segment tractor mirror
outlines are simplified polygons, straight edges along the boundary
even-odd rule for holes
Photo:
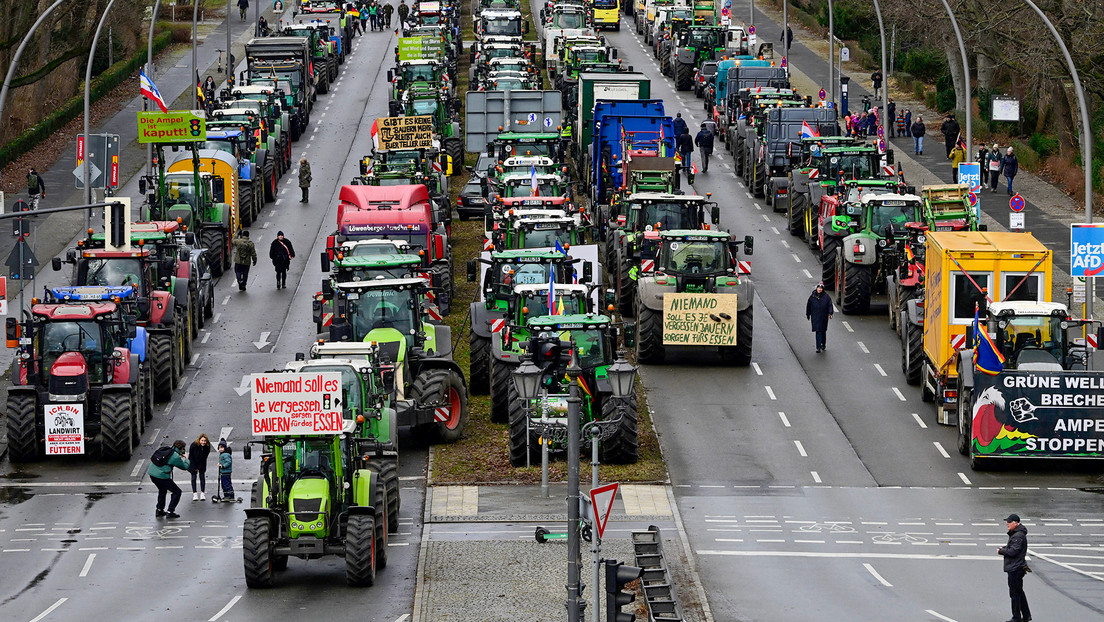
[[[60,271],[62,267],[62,261],[60,257],[54,257],[51,261],[51,266],[54,271]]]
[[[634,323],[630,322],[624,322],[622,329],[622,340],[625,347],[630,348],[635,347],[636,327]]]
[[[891,166],[895,164],[895,157],[893,149],[887,149],[885,154],[886,160],[887,165]]]
[[[186,263],[190,261],[190,251],[187,249],[181,249],[178,254],[178,260],[183,263]]]
[[[523,30],[523,34],[528,34],[530,31],[529,25],[528,21],[524,21],[522,22]]]
[[[393,69],[389,69],[387,72],[387,81],[391,83],[394,79],[394,73]]]
[[[366,162],[365,163],[362,159],[359,163],[359,167],[360,175],[364,176],[368,174],[367,171],[368,170]]]
[[[213,201],[221,203],[226,202],[225,197],[225,181],[223,177],[217,176],[212,178],[212,183]]]
[[[744,254],[749,255],[753,255],[754,245],[754,237],[750,235],[746,235],[744,239]]]
[[[711,223],[714,225],[719,225],[720,217],[720,209],[718,204],[714,204],[711,209]]]
[[[193,247],[197,245],[197,239],[195,233],[191,231],[185,232],[185,243]]]
[[[323,297],[326,300],[330,300],[333,298],[334,292],[331,281],[328,279],[323,279],[321,288]]]
[[[616,291],[611,288],[607,288],[604,293],[604,297],[603,301],[606,306],[610,305],[614,305],[616,302]]]
[[[617,59],[618,55],[618,52],[616,48],[611,48],[610,51],[610,58],[613,59]]]
[[[306,359],[305,353],[301,352],[296,352],[295,355],[295,361],[305,361]]]
[[[75,264],[77,257],[75,249],[68,249],[66,255],[65,263]]]
[[[126,322],[127,339],[135,339],[137,336],[137,327],[136,322]]]
[[[331,269],[331,262],[330,257],[328,251],[322,251],[320,254],[321,269],[323,273],[328,273]]]
[[[139,297],[136,302],[136,306],[140,316],[145,317],[149,316],[150,308],[150,302],[148,297]]]
[[[18,346],[18,342],[20,335],[20,327],[16,318],[9,317],[5,319],[6,339],[6,344],[8,348],[14,348]]]
[[[474,260],[468,260],[466,264],[467,274],[467,278],[468,282],[475,282],[477,279],[477,262]]]
[[[593,274],[593,264],[590,262],[584,262],[583,267],[583,273],[582,280],[587,283],[591,282]]]
[[[147,190],[147,186],[146,179],[143,177],[139,179],[139,193],[145,195]]]
[[[247,442],[243,448],[243,456],[246,460],[250,460],[252,452],[251,451],[251,446]]]
[[[334,322],[330,328],[330,341],[339,342],[347,342],[352,340],[352,326],[346,321],[342,321],[340,322]]]
[[[979,224],[978,227],[978,231],[988,231],[988,225],[986,224]]]

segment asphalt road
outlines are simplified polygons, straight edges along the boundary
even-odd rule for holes
[[[900,344],[886,322],[884,302],[865,316],[836,315],[829,328],[827,353],[816,355],[803,304],[821,275],[816,257],[784,231],[784,219],[750,196],[732,173],[724,146],[718,142],[708,173],[697,175],[695,190],[720,202],[723,226],[738,234],[756,236],[751,275],[757,286],[754,363],[747,369],[713,366],[694,353],[673,357],[667,365],[643,367],[642,373],[679,506],[716,620],[900,619],[905,620],[1005,619],[1009,611],[1000,558],[994,552],[1006,540],[1003,516],[1018,511],[1031,531],[1036,573],[1026,582],[1037,619],[1089,619],[1104,613],[1099,564],[1104,563],[1104,524],[1100,521],[1099,468],[1038,464],[994,472],[973,472],[955,449],[954,430],[937,425],[933,410],[900,373]],[[631,26],[607,35],[626,63],[652,77],[652,97],[664,99],[668,115],[681,111],[694,132],[702,119],[701,102],[689,92],[676,92]],[[795,53],[793,65],[817,79],[826,80],[827,64],[806,63]],[[778,40],[779,26],[760,18],[755,24],[764,41]]]
[[[357,591],[344,586],[344,562],[336,557],[310,562],[292,559],[276,590],[246,590],[241,563],[242,523],[252,480],[257,476],[257,461],[245,462],[239,447],[249,436],[248,398],[235,391],[245,374],[281,367],[315,338],[309,300],[323,278],[318,258],[336,215],[336,190],[358,172],[356,161],[369,151],[371,119],[386,115],[387,101],[382,59],[388,58],[396,42],[391,32],[359,36],[331,94],[319,96],[308,133],[292,147],[296,158],[306,155],[313,168],[312,202],[301,205],[295,168],[281,180],[279,202],[268,205],[251,229],[260,257],[246,292],[238,292],[232,278],[222,278],[217,287],[214,322],[201,332],[185,384],[168,404],[159,406],[134,460],[124,464],[81,459],[44,461],[16,471],[6,462],[0,477],[0,594],[3,620],[31,620],[49,610],[47,620],[144,619],[167,616],[189,620],[258,619],[277,611],[297,613],[306,608],[318,619],[337,619],[355,610],[374,620],[396,620],[412,611],[424,493],[425,448],[406,444],[400,468],[402,505],[399,535],[390,537],[389,566],[379,574],[375,588]],[[235,489],[247,500],[241,505],[191,501],[190,493],[180,504],[181,519],[170,521],[154,518],[154,489],[145,476],[148,455],[158,446],[179,438],[190,442],[202,431],[214,439],[225,433],[236,444]],[[277,291],[267,249],[279,229],[298,247],[285,290]],[[187,475],[177,474],[176,481],[188,490]],[[209,474],[209,493],[214,490],[214,468]],[[122,194],[138,195],[129,185]]]

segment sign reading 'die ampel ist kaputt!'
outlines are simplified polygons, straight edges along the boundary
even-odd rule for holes
[[[172,111],[167,113],[153,112],[138,112],[138,142],[142,144],[149,143],[187,143],[205,141],[206,137],[205,116],[203,111]]]
[[[318,373],[275,373],[255,374],[251,375],[252,433],[259,436],[272,435],[325,434],[341,433],[343,427],[341,402],[342,389],[340,372],[322,372]]]
[[[433,122],[430,116],[392,117],[378,119],[379,143],[379,149],[385,150],[425,149],[433,147]]]
[[[730,294],[665,293],[663,297],[663,345],[690,345],[735,346],[737,342],[736,329],[737,305],[737,296]]]

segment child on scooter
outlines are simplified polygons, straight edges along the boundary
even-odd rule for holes
[[[218,448],[219,454],[218,460],[219,466],[219,472],[222,492],[220,500],[232,501],[234,498],[234,493],[232,481],[233,459],[231,450],[225,438],[219,440]]]

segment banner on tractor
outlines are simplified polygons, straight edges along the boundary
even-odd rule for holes
[[[45,441],[46,455],[77,455],[85,453],[84,436],[84,405],[79,403],[49,404],[44,405]]]
[[[415,116],[411,117],[391,117],[378,119],[379,141],[379,150],[388,150],[428,149],[433,147],[433,119],[429,116]]]
[[[205,116],[203,111],[173,111],[168,113],[152,112],[138,112],[138,142],[142,144],[151,143],[184,143],[201,142],[206,140],[206,133]]]
[[[251,378],[252,432],[254,436],[284,435],[335,434],[343,431],[341,372],[322,372],[318,373],[277,373],[253,374]]]
[[[439,38],[425,37],[404,37],[399,38],[398,49],[399,62],[406,61],[438,58],[445,56],[445,50],[444,41]]]
[[[664,293],[663,298],[663,345],[682,345],[735,346],[737,342],[737,296],[729,294],[685,293]]]
[[[1092,372],[1047,372],[1007,370],[996,376],[975,375],[975,384],[972,402],[971,451],[974,456],[1006,457],[1104,458],[1104,375]]]

